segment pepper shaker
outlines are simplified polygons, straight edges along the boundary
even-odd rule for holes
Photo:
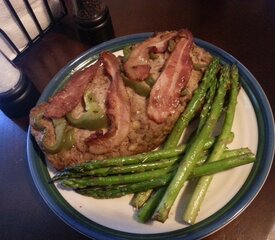
[[[0,65],[1,69],[0,80],[0,108],[7,117],[12,118],[16,118],[26,116],[29,114],[30,110],[36,103],[39,97],[39,93],[36,89],[33,84],[27,76],[26,74],[21,71],[0,51]]]
[[[103,1],[99,0],[73,0],[74,14],[74,19],[76,26],[77,31],[79,35],[80,40],[85,43],[90,45],[94,45],[114,38],[114,32],[112,22],[107,5]]]

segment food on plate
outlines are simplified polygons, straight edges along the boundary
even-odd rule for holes
[[[75,164],[97,159],[102,159],[119,156],[133,155],[139,153],[151,151],[163,143],[197,87],[205,69],[212,60],[212,56],[207,52],[194,44],[192,34],[186,30],[157,33],[147,40],[132,46],[128,59],[119,57],[109,52],[102,53],[96,62],[85,68],[72,73],[66,85],[46,102],[33,108],[30,115],[31,131],[37,142],[45,154],[47,158],[56,169],[60,170]],[[147,96],[139,92],[147,88]],[[139,79],[135,75],[142,75]]]
[[[198,184],[184,213],[183,221],[194,224],[214,173],[254,162],[256,157],[248,148],[228,149],[227,145],[235,139],[232,129],[238,93],[240,88],[238,69],[235,65],[222,64],[220,60],[196,45],[190,32],[185,29],[177,31],[169,31],[156,33],[145,41],[124,47],[122,57],[110,52],[102,52],[97,60],[80,70],[72,72],[66,85],[47,101],[33,108],[30,114],[31,132],[49,161],[59,173],[52,177],[50,182],[59,181],[60,185],[83,195],[101,199],[121,197],[127,194],[135,194],[131,203],[137,210],[137,219],[143,223],[153,220],[165,222],[180,191],[189,179],[198,178]],[[191,134],[187,135],[185,141],[181,140],[183,133],[196,117],[197,123],[192,125]]]
[[[198,184],[186,209],[183,220],[190,224],[194,224],[209,185],[215,173],[256,161],[255,156],[248,148],[227,150],[227,144],[233,141],[234,135],[231,131],[233,122],[239,89],[239,79],[237,66],[233,65],[230,70],[229,65],[221,66],[219,60],[215,58],[207,69],[200,85],[185,110],[181,115],[173,129],[164,146],[159,150],[133,155],[92,161],[67,168],[54,176],[51,181],[59,181],[62,186],[74,190],[80,194],[97,198],[114,198],[123,196],[127,194],[136,193],[131,203],[137,210],[137,219],[144,224],[150,220],[157,220],[164,223],[168,217],[171,208],[181,189],[188,180],[197,178]],[[198,124],[191,137],[186,144],[180,143],[180,134],[198,113],[200,114]],[[224,120],[217,124],[220,119],[224,110]],[[219,133],[213,134],[219,124]]]

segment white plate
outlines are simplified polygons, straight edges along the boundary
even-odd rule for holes
[[[223,62],[237,64],[240,72],[242,88],[239,94],[237,107],[233,127],[235,135],[234,141],[230,144],[230,148],[248,147],[258,156],[255,163],[236,168],[222,173],[216,174],[207,194],[198,218],[198,223],[192,226],[186,225],[181,219],[186,200],[189,196],[192,188],[190,184],[184,189],[171,210],[168,220],[163,224],[155,221],[147,224],[142,224],[136,221],[134,210],[129,204],[131,196],[114,199],[100,200],[80,195],[72,191],[65,190],[47,183],[53,173],[46,165],[45,160],[32,137],[28,133],[28,157],[30,169],[35,183],[43,198],[55,213],[71,226],[90,238],[121,239],[121,238],[134,239],[142,238],[151,239],[177,239],[194,239],[204,237],[219,229],[235,218],[240,212],[244,210],[257,194],[264,183],[272,163],[274,147],[274,126],[272,113],[268,102],[262,90],[256,80],[247,69],[232,56],[220,49],[206,42],[196,39],[196,44],[204,48],[212,54],[221,58]],[[144,33],[123,37],[109,41],[89,50],[63,68],[48,85],[38,103],[45,101],[64,84],[71,71],[92,61],[97,58],[98,53],[104,50],[115,51],[122,49],[125,45],[141,41],[149,37],[152,33]]]

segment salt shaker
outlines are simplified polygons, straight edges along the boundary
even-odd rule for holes
[[[4,114],[10,118],[16,118],[26,116],[29,114],[30,110],[36,103],[39,97],[39,93],[36,89],[33,84],[27,76],[26,74],[21,71],[0,51],[0,66],[1,70],[0,79],[0,108],[4,113]]]
[[[95,45],[97,44],[113,38],[114,36],[114,32],[112,22],[107,5],[103,1],[99,0],[73,0],[74,12],[74,18],[77,30],[78,31],[80,40],[85,43],[91,45]]]

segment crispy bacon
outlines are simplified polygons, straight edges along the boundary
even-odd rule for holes
[[[104,135],[101,131],[93,134],[88,138],[87,142],[89,146],[89,151],[94,154],[101,154],[109,152],[113,150],[113,148],[119,146],[122,141],[127,137],[130,129],[130,103],[127,92],[122,79],[120,75],[120,70],[119,63],[117,59],[112,53],[108,52],[101,53],[101,60],[102,60],[104,69],[109,77],[111,81],[108,91],[106,103],[107,113],[109,119],[110,125],[108,130]]]
[[[74,73],[70,80],[64,89],[59,92],[53,97],[50,100],[46,107],[45,114],[44,112],[45,117],[50,118],[60,118],[64,116],[69,112],[73,110],[74,108],[81,100],[85,90],[91,80],[93,79],[100,64],[98,60],[96,63],[81,71]]]
[[[164,122],[166,118],[174,112],[180,102],[180,95],[182,90],[186,85],[189,80],[191,74],[192,68],[192,61],[190,57],[190,51],[193,44],[193,39],[192,35],[189,31],[185,30],[181,30],[179,33],[180,40],[177,43],[174,50],[167,61],[165,66],[162,72],[153,87],[150,94],[148,106],[147,111],[148,117],[152,120],[158,123]]]
[[[158,53],[165,52],[168,46],[168,41],[173,38],[177,35],[177,32],[173,31],[171,32],[158,33],[153,37],[152,37],[140,44],[135,47],[132,51],[128,59],[124,65],[124,67],[126,74],[130,79],[138,81],[142,81],[149,77],[150,72],[149,57],[149,53],[151,52]]]

